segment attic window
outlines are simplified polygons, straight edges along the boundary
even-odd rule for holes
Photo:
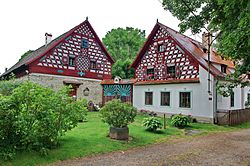
[[[96,61],[90,61],[90,69],[96,69],[97,68]]]
[[[164,46],[163,44],[159,44],[158,47],[158,52],[164,52],[165,51]]]
[[[81,47],[86,49],[87,48],[89,47],[89,41],[86,39],[82,39],[81,43]]]
[[[147,69],[147,77],[151,79],[154,79],[154,68],[149,68],[151,69]]]
[[[69,66],[75,66],[75,57],[71,56],[73,57],[69,56],[69,61],[68,62]]]
[[[167,72],[170,77],[174,78],[176,74],[175,71],[175,66],[168,66],[167,68]]]
[[[226,73],[227,65],[221,64],[221,72]]]

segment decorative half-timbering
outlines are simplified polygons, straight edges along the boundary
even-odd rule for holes
[[[169,34],[165,28],[161,27],[155,32],[154,36],[148,44],[146,49],[143,53],[138,63],[135,67],[136,71],[135,72],[135,76],[138,81],[153,80],[157,80],[180,79],[194,79],[199,77],[199,67],[198,63],[193,60],[189,55],[182,50]]]
[[[88,21],[85,21],[74,29],[70,34],[65,35],[65,37],[45,54],[38,58],[35,62],[31,64],[31,69],[33,72],[48,73],[54,72],[52,74],[67,75],[99,79],[107,78],[111,78],[111,65],[113,62],[112,58],[108,55],[105,49],[99,39],[97,35],[96,35]]]
[[[23,58],[0,77],[7,78],[12,71],[18,78],[27,79],[54,89],[57,90],[64,85],[71,85],[73,89],[70,95],[79,98],[83,97],[97,104],[101,102],[102,97],[100,81],[104,79],[111,79],[111,65],[115,62],[110,56],[94,30],[88,20],[87,18],[85,21],[51,41],[52,35],[47,33],[45,35],[45,44],[33,52]]]

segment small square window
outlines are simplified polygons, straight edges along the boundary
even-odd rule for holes
[[[97,68],[96,61],[90,61],[90,69],[96,69]]]
[[[69,63],[68,61],[69,66],[75,66],[75,58],[73,57],[69,57]]]
[[[159,44],[158,47],[158,52],[164,52],[165,50],[165,48],[163,44]]]
[[[82,39],[81,44],[82,48],[86,48],[85,49],[89,47],[89,43],[87,39]]]
[[[154,68],[149,68],[151,69],[147,69],[147,74],[148,78],[153,79],[154,79]]]
[[[145,92],[145,105],[152,105],[153,103],[153,92]]]
[[[170,106],[170,92],[161,92],[161,106]]]
[[[176,75],[176,73],[175,66],[168,66],[167,68],[167,72],[170,77],[174,78]]]
[[[189,92],[180,92],[179,95],[179,106],[183,108],[191,108],[191,93]]]

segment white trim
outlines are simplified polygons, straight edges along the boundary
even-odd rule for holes
[[[86,81],[93,81],[100,82],[103,80],[93,79],[87,78],[83,78],[68,76],[63,76],[48,74],[35,73],[31,73],[28,75],[33,76],[44,76],[55,77],[69,79],[76,79]]]

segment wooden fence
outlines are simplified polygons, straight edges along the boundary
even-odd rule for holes
[[[218,124],[225,125],[229,125],[231,126],[240,124],[246,122],[250,122],[250,108],[246,108],[248,109],[235,110],[223,111],[217,111],[217,120]]]

